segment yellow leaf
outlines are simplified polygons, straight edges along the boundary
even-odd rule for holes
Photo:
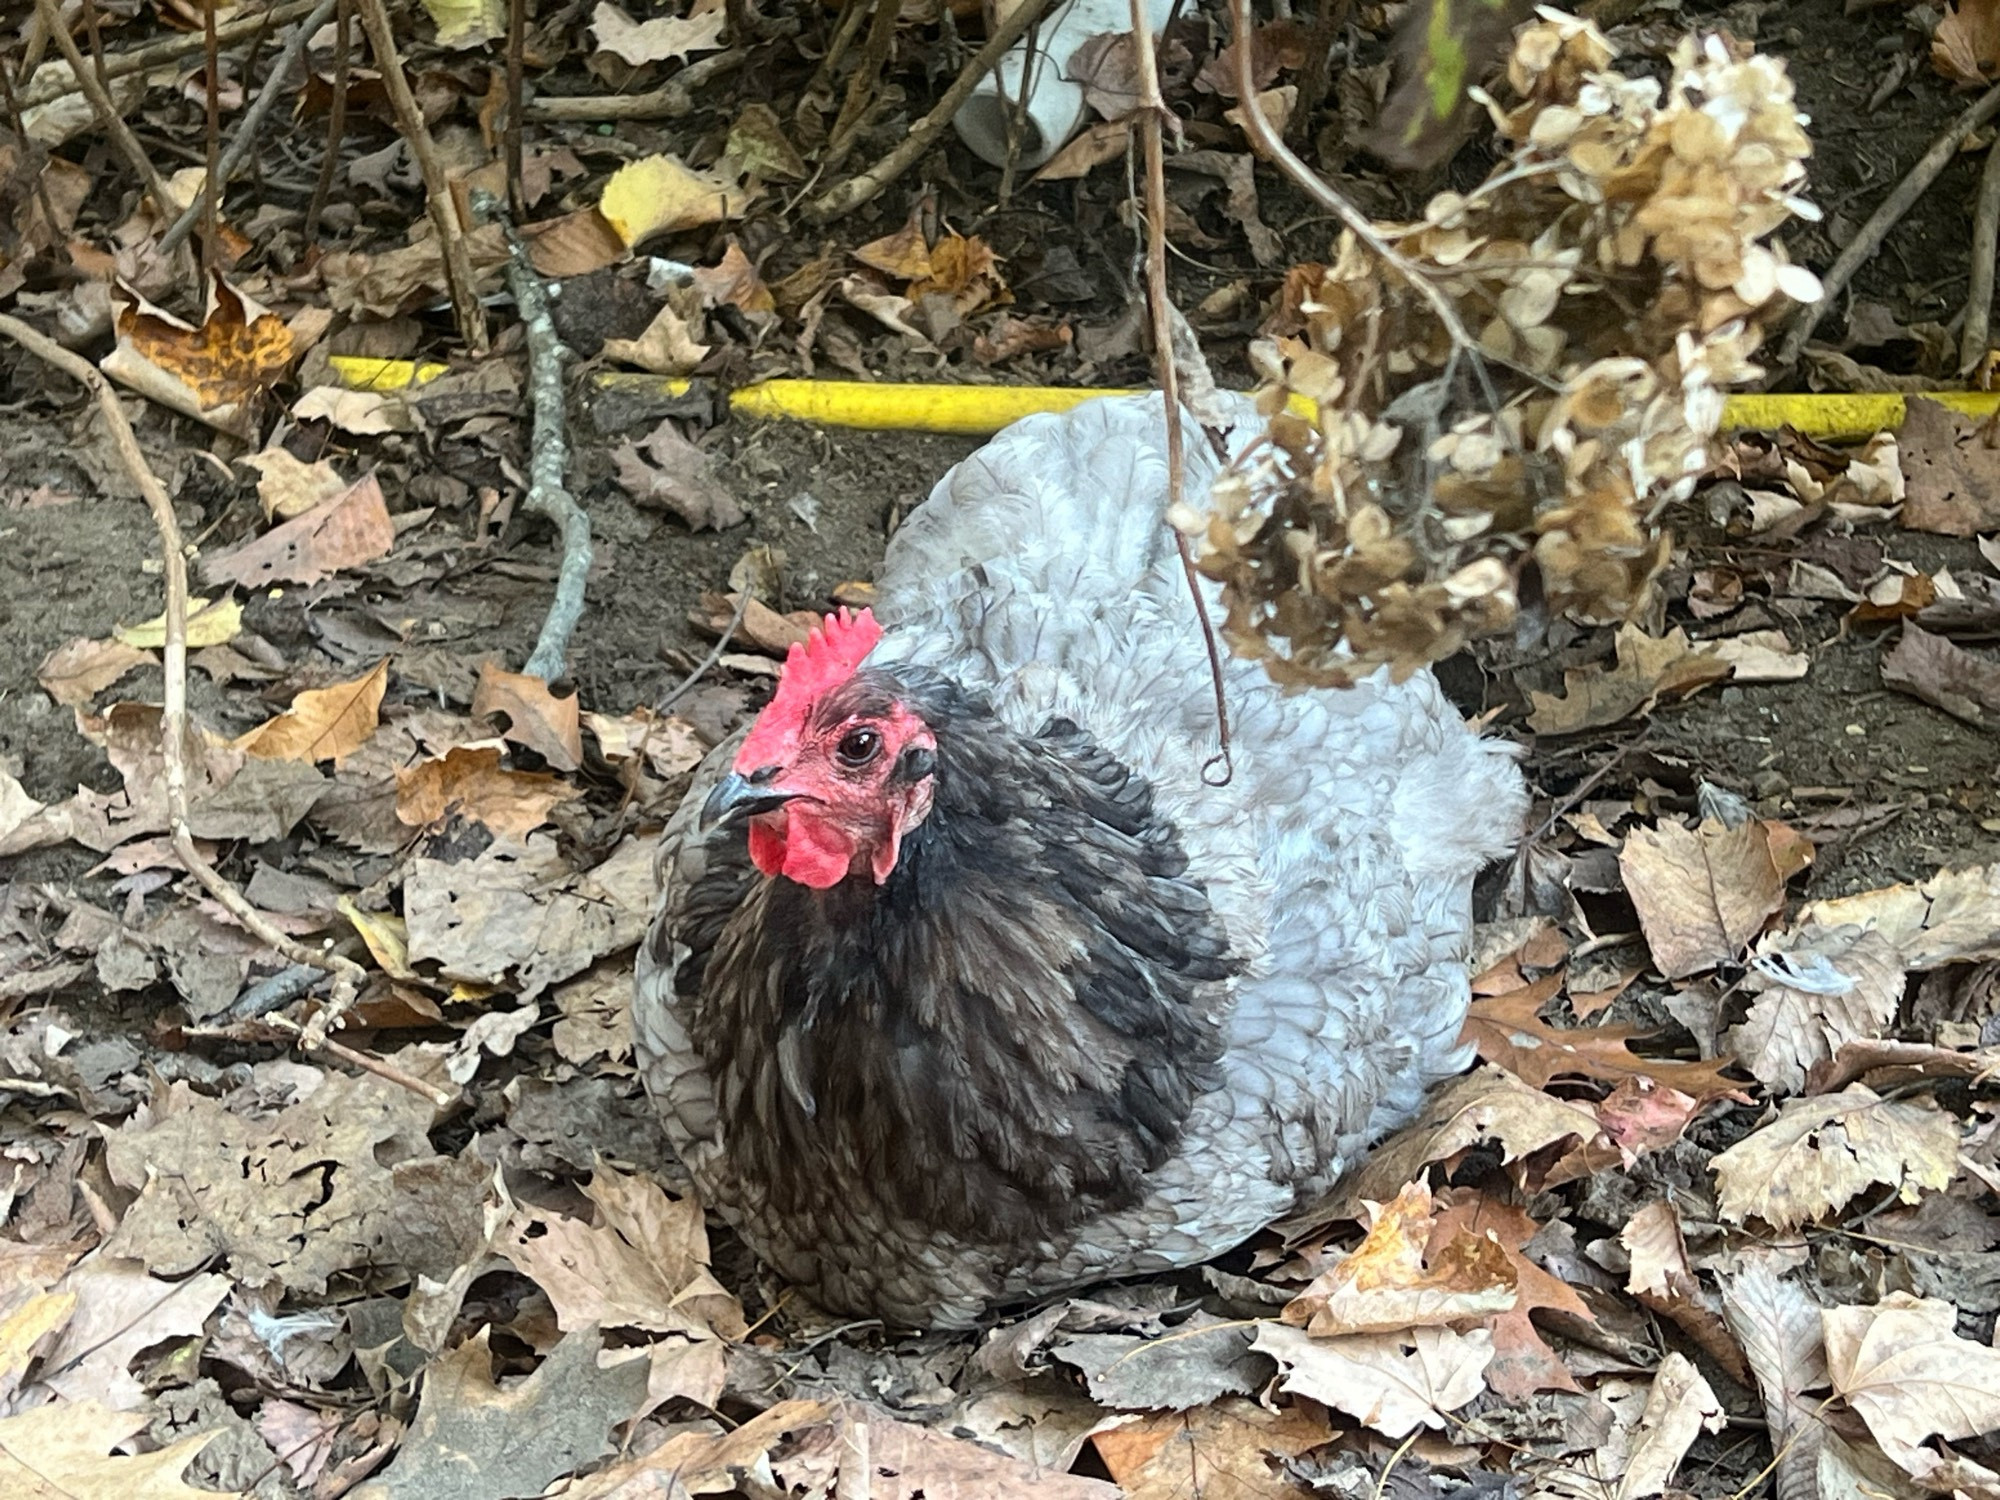
[[[628,247],[635,247],[651,236],[700,227],[742,215],[754,193],[693,171],[669,155],[654,155],[630,163],[613,174],[605,187],[598,207]]]
[[[424,8],[436,24],[436,41],[441,46],[457,49],[470,48],[506,33],[506,11],[496,0],[423,0]]]
[[[241,736],[234,746],[260,758],[315,762],[332,759],[337,763],[365,743],[374,734],[387,681],[388,663],[386,658],[364,677],[327,688],[300,692],[286,712]]]
[[[241,626],[241,607],[233,598],[227,596],[214,602],[204,598],[189,598],[185,641],[190,650],[227,643],[239,633]],[[137,626],[115,628],[113,634],[115,639],[128,646],[143,650],[163,648],[165,641],[165,618],[163,614]]]
[[[413,979],[418,977],[409,965],[406,925],[403,919],[394,915],[364,911],[346,894],[336,899],[336,910],[353,926],[382,970],[394,978]]]

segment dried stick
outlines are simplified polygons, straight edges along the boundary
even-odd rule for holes
[[[101,128],[105,130],[138,177],[161,222],[170,222],[178,212],[165,182],[128,125],[124,121],[101,76],[87,62],[56,8],[56,0],[36,0],[37,13],[68,63]]]
[[[1233,0],[1237,85],[1245,130],[1254,148],[1335,217],[1383,263],[1413,287],[1430,306],[1458,350],[1478,351],[1478,347],[1449,298],[1432,282],[1426,273],[1390,245],[1373,223],[1291,150],[1261,111],[1254,79],[1254,17],[1251,0]]]
[[[1960,374],[1971,374],[1988,354],[1996,267],[1996,253],[2000,253],[2000,140],[1987,149],[1974,216],[1969,286],[1960,346]]]
[[[912,127],[907,138],[877,164],[840,184],[806,206],[806,218],[820,225],[845,214],[876,196],[925,154],[945,130],[960,107],[1003,56],[1040,18],[1052,0],[1022,0],[996,29],[933,108]]]
[[[250,158],[264,123],[281,97],[292,97],[283,85],[304,53],[309,41],[332,17],[339,0],[316,0],[315,8],[288,37],[261,89],[240,121],[235,134],[212,173],[214,191],[219,195]],[[184,209],[161,239],[160,250],[170,255],[188,236],[203,211],[199,202]],[[335,109],[343,113],[344,98],[336,94]]]
[[[699,102],[698,92],[707,84],[743,66],[748,59],[748,50],[740,47],[711,55],[689,65],[662,87],[642,94],[538,97],[524,104],[524,119],[552,123],[591,123],[622,120],[678,119],[691,114]]]
[[[524,150],[522,107],[525,95],[525,0],[509,0],[506,48],[506,89],[507,111],[503,134],[503,152],[506,165],[507,201],[516,222],[526,221],[528,206],[525,193],[523,158]]]
[[[105,56],[101,77],[105,81],[172,64],[189,54],[203,50],[206,41],[198,31]],[[318,0],[290,0],[269,9],[220,21],[215,31],[222,46],[255,36],[270,26],[282,25],[310,13]],[[20,88],[23,109],[39,107],[82,90],[80,77],[63,78],[52,72],[45,78],[38,73]]]
[[[523,320],[529,354],[529,389],[532,417],[527,507],[554,522],[562,538],[562,553],[554,597],[524,672],[550,682],[564,674],[569,643],[582,614],[593,549],[589,517],[566,489],[567,419],[562,365],[569,355],[553,323],[546,290],[515,227],[491,196],[480,192],[474,199],[476,211],[500,222],[510,251],[504,274]]]
[[[360,1055],[327,1037],[324,1030],[351,1006],[366,975],[358,964],[334,952],[316,952],[282,933],[200,854],[190,831],[187,792],[187,584],[186,555],[171,500],[146,459],[110,385],[94,366],[15,318],[0,313],[0,334],[86,387],[94,396],[122,463],[143,496],[161,541],[166,598],[164,610],[162,752],[171,841],[184,867],[253,937],[293,964],[310,966],[332,974],[333,986],[327,1007],[305,1028],[286,1023],[310,1050],[327,1050],[375,1073],[392,1066]],[[418,1092],[435,1101],[438,1091],[418,1080]]]
[[[1168,479],[1168,516],[1173,514],[1183,498],[1185,466],[1179,369],[1175,355],[1177,311],[1171,302],[1167,274],[1163,120],[1168,115],[1160,90],[1154,38],[1143,0],[1130,0],[1140,97],[1137,111],[1146,168],[1146,241],[1147,297],[1152,323],[1155,360],[1165,414]],[[1203,780],[1222,787],[1233,777],[1230,726],[1219,645],[1206,606],[1188,538],[1176,527],[1172,528],[1183,573],[1201,627],[1210,668],[1218,728],[1218,752],[1203,767]],[[1211,779],[1210,769],[1220,765],[1220,777]]]
[[[351,7],[347,0],[337,0],[337,10],[333,88],[324,155],[304,224],[303,237],[308,246],[316,242],[320,223],[339,165],[339,157],[345,134],[347,97],[351,70]]]
[[[828,170],[836,170],[846,157],[865,122],[878,110],[881,101],[880,78],[888,61],[901,12],[900,0],[876,0],[872,21],[862,54],[849,79],[843,101],[829,134],[825,159]]]
[[[394,40],[393,29],[384,0],[354,0],[391,101],[399,129],[415,157],[425,183],[429,215],[439,237],[454,316],[462,340],[474,355],[483,356],[489,348],[483,311],[480,306],[466,238],[434,142],[415,99]]]
[[[52,238],[60,236],[62,229],[49,194],[46,168],[47,153],[45,148],[37,148],[29,139],[14,86],[4,61],[0,59],[0,106],[4,106],[10,128],[28,155],[37,203],[43,215],[45,230]]]
[[[1822,316],[1839,298],[1861,266],[1873,257],[1890,231],[1943,171],[1969,136],[2000,112],[2000,84],[1995,84],[1949,126],[1936,139],[1867,220],[1822,279],[1823,295],[1818,302],[1800,307],[1774,359],[1780,370],[1795,364]]]

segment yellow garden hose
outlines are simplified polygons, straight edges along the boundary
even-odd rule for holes
[[[773,379],[734,389],[728,397],[732,413],[749,418],[799,420],[823,426],[986,435],[1032,413],[1063,411],[1095,397],[1133,393],[1123,389],[989,385],[962,385]],[[1773,429],[1788,426],[1811,438],[1826,441],[1857,441],[1902,424],[1905,397],[1887,394],[1752,394],[1727,397],[1722,423],[1729,428]],[[387,390],[423,383],[447,371],[444,365],[334,355],[329,362],[349,388]],[[609,373],[597,376],[599,389],[683,395],[692,383],[649,375]],[[1941,391],[1924,395],[1968,416],[1984,417],[2000,409],[2000,392]]]

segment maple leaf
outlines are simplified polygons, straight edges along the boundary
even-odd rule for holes
[[[1272,1356],[1283,1367],[1282,1388],[1337,1408],[1391,1439],[1401,1439],[1420,1427],[1445,1428],[1448,1414],[1476,1398],[1484,1387],[1483,1372],[1493,1356],[1492,1336],[1481,1328],[1464,1333],[1427,1326],[1399,1334],[1355,1334],[1319,1339],[1283,1323],[1263,1322],[1253,1347]]]
[[[1538,1089],[1563,1076],[1613,1082],[1638,1078],[1671,1088],[1704,1103],[1719,1098],[1744,1098],[1743,1085],[1724,1076],[1725,1061],[1687,1062],[1647,1058],[1630,1051],[1627,1042],[1647,1034],[1632,1026],[1557,1028],[1539,1019],[1538,1009],[1560,989],[1563,977],[1558,974],[1502,995],[1478,999],[1471,1006],[1463,1035],[1486,1060],[1504,1068]]]
[[[1880,1184],[1894,1187],[1904,1202],[1915,1203],[1924,1188],[1940,1190],[1949,1185],[1958,1164],[1959,1130],[1955,1119],[1928,1102],[1883,1099],[1858,1083],[1837,1093],[1788,1101],[1776,1119],[1712,1159],[1722,1217],[1737,1224],[1755,1217],[1780,1230],[1791,1229],[1843,1207],[1864,1189]]]
[[[1950,1441],[1976,1437],[2000,1429],[2000,1350],[1957,1336],[1957,1310],[1951,1303],[1895,1291],[1871,1307],[1827,1308],[1822,1314],[1827,1366],[1835,1392],[1860,1414],[1885,1454],[1921,1480],[1940,1466],[1939,1455],[1925,1445],[1932,1435]]]
[[[86,1400],[47,1406],[0,1420],[0,1492],[15,1500],[74,1500],[80,1496],[117,1496],[121,1500],[231,1500],[231,1496],[183,1484],[180,1475],[216,1434],[195,1434],[156,1452],[127,1457],[108,1452],[146,1428],[150,1417],[141,1412],[115,1412]]]
[[[1433,1239],[1459,1234],[1477,1236],[1496,1246],[1512,1271],[1516,1294],[1515,1306],[1488,1318],[1485,1325],[1493,1336],[1494,1356],[1486,1371],[1486,1384],[1498,1395],[1519,1399],[1541,1390],[1579,1391],[1576,1381],[1532,1323],[1531,1312],[1540,1309],[1562,1312],[1592,1324],[1597,1318],[1575,1290],[1522,1253],[1542,1227],[1523,1209],[1469,1188],[1453,1188],[1439,1195]]]

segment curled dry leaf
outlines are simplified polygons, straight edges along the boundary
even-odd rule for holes
[[[1899,431],[1899,449],[1907,489],[1901,524],[1913,529],[1964,537],[2000,529],[2000,455],[1996,450],[1996,433],[1991,423],[1977,424],[1939,403],[1912,397],[1907,403],[1904,422]]]
[[[259,500],[267,520],[289,520],[345,493],[350,486],[339,475],[329,459],[306,464],[281,446],[274,445],[259,453],[246,456],[239,461],[255,469],[260,475],[257,486]]]
[[[37,678],[43,688],[59,705],[73,707],[89,703],[97,694],[139,667],[154,662],[151,654],[119,640],[94,640],[80,637],[57,647],[44,659],[37,671]]]
[[[1332,1440],[1335,1434],[1324,1413],[1300,1405],[1273,1411],[1248,1400],[1231,1399],[1193,1410],[1153,1415],[1094,1434],[1091,1441],[1113,1479],[1127,1497],[1207,1496],[1250,1500],[1258,1494],[1281,1494],[1286,1487],[1284,1462]]]
[[[1732,666],[1707,645],[1693,646],[1678,627],[1663,638],[1648,637],[1634,624],[1621,625],[1615,640],[1616,665],[1609,670],[1599,666],[1567,670],[1563,696],[1530,691],[1534,707],[1528,719],[1536,733],[1557,735],[1604,727],[1650,709],[1661,697],[1683,696],[1729,676]]]
[[[293,336],[283,319],[263,308],[217,277],[212,283],[209,309],[202,325],[195,329],[150,304],[124,305],[117,314],[118,345],[101,363],[106,375],[172,408],[237,436],[247,436],[254,421],[254,405],[288,370],[296,354]]]
[[[433,824],[454,812],[504,835],[522,836],[545,823],[554,807],[583,795],[579,789],[550,774],[503,769],[499,747],[491,745],[454,746],[443,756],[397,770],[396,815],[403,822],[419,828]]]
[[[1926,1100],[1887,1100],[1858,1083],[1833,1094],[1787,1101],[1776,1118],[1710,1161],[1717,1179],[1719,1212],[1735,1224],[1758,1218],[1783,1232],[1839,1210],[1865,1190],[1880,1185],[1893,1188],[1902,1202],[1915,1203],[1924,1190],[1943,1190],[1958,1172],[1959,1128],[1954,1118]]]
[[[215,600],[197,597],[188,599],[185,626],[186,643],[190,651],[225,644],[236,637],[241,631],[241,605],[227,594]],[[114,627],[114,639],[122,645],[142,650],[162,649],[165,641],[165,618],[163,614],[135,626]]]
[[[1903,965],[1912,970],[1932,970],[1954,962],[1976,962],[2000,957],[2000,930],[1992,916],[2000,907],[2000,864],[1941,871],[1929,880],[1812,902],[1799,913],[1798,926],[1830,928],[1852,925],[1878,931],[1893,944]]]
[[[740,524],[748,517],[740,504],[716,474],[709,454],[686,438],[672,419],[666,418],[641,441],[623,440],[612,453],[619,486],[641,507],[672,512],[694,530],[723,530]]]
[[[1805,1090],[1808,1072],[1827,1061],[1847,1042],[1876,1037],[1895,1015],[1905,990],[1905,973],[1893,944],[1881,934],[1857,926],[1831,930],[1811,927],[1765,941],[1752,961],[1747,986],[1757,996],[1744,1023],[1728,1033],[1728,1042],[1744,1066],[1776,1093],[1791,1094]]]
[[[1744,1255],[1739,1269],[1722,1280],[1722,1312],[1753,1374],[1764,1406],[1767,1431],[1775,1458],[1777,1500],[1819,1500],[1819,1455],[1828,1435],[1822,1419],[1823,1399],[1806,1395],[1827,1385],[1820,1310],[1800,1285],[1785,1278],[1770,1253]]]
[[[701,15],[683,18],[668,16],[653,17],[642,23],[634,21],[622,8],[603,0],[593,10],[591,26],[600,48],[635,66],[687,58],[693,52],[716,50],[723,45],[722,34],[727,19],[720,6]]]
[[[153,1418],[145,1412],[116,1413],[88,1400],[48,1405],[0,1420],[0,1491],[29,1500],[86,1495],[115,1495],[140,1500],[231,1500],[216,1491],[184,1484],[181,1475],[218,1433],[199,1431],[156,1451],[132,1457],[111,1452],[144,1431]]]
[[[1615,1500],[1643,1500],[1666,1490],[1686,1453],[1701,1431],[1717,1432],[1727,1425],[1728,1413],[1706,1380],[1684,1355],[1676,1351],[1667,1353],[1654,1377],[1627,1466],[1614,1493]]]
[[[1906,620],[1899,642],[1881,661],[1882,680],[1887,686],[1903,691],[1983,730],[2000,724],[2000,662],[1975,654]]]
[[[692,170],[673,157],[659,153],[625,164],[606,183],[597,207],[629,249],[657,235],[682,231],[739,217],[755,196],[755,191]]]

